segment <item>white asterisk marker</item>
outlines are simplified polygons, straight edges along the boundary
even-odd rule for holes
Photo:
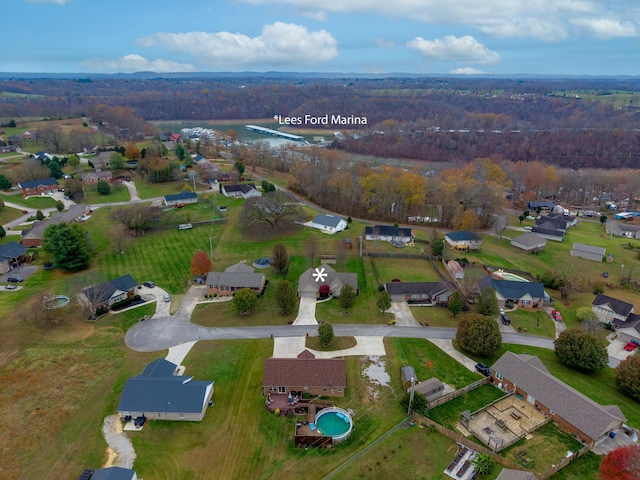
[[[317,267],[312,275],[317,283],[324,282],[324,281],[328,275],[324,268],[320,269],[318,268]]]

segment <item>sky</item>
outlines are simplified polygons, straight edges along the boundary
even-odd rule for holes
[[[390,73],[492,75],[536,74],[543,75],[640,75],[640,0],[237,0],[12,0],[3,10],[3,20],[0,32],[0,71],[45,73],[219,72],[266,71],[386,74]]]

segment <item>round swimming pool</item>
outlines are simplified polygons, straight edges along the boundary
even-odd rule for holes
[[[331,436],[334,444],[342,441],[349,437],[353,426],[352,420],[349,414],[343,409],[336,407],[330,407],[317,412],[315,424],[320,433],[326,436]]]
[[[48,309],[54,309],[61,308],[67,306],[70,302],[70,300],[68,296],[62,295],[57,295],[56,297],[50,300],[45,303],[45,307]]]
[[[499,270],[498,272],[494,272],[494,276],[500,279],[505,280],[524,282],[528,282],[530,281],[526,279],[517,275]]]

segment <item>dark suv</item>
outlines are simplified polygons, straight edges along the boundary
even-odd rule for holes
[[[492,373],[492,372],[491,368],[482,363],[479,363],[475,365],[475,369],[480,373],[485,376],[489,377]]]
[[[21,277],[13,276],[7,278],[7,282],[13,283],[22,282],[23,280],[23,278]]]
[[[509,316],[505,314],[501,314],[500,317],[501,322],[505,325],[510,325],[510,318]]]
[[[145,281],[143,284],[144,286],[149,288],[153,288],[155,287],[155,283],[151,281]]]

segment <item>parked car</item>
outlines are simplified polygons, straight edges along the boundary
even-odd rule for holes
[[[155,287],[155,283],[151,281],[145,281],[143,284],[144,286],[149,288],[153,288]]]
[[[14,283],[9,283],[11,284],[7,284],[5,287],[6,290],[13,290],[17,289],[17,285]]]
[[[531,231],[532,229],[532,227],[530,226],[526,226],[522,228],[524,228],[524,230]]]
[[[563,320],[561,313],[557,310],[553,309],[551,312],[551,315],[554,320],[560,322]]]
[[[500,316],[501,322],[505,325],[510,325],[510,318],[509,316],[505,314],[501,314]]]
[[[23,278],[18,276],[11,276],[13,277],[8,277],[7,282],[13,283],[22,282],[23,280]]]
[[[491,368],[482,363],[479,363],[475,365],[475,369],[480,373],[485,376],[489,376],[493,373],[492,372]]]
[[[609,273],[605,271],[603,272],[602,272],[601,276],[604,278],[608,278],[609,274]]]
[[[170,295],[165,293],[164,296],[164,301],[166,302],[170,302],[171,298],[170,299]]]
[[[632,351],[638,347],[638,346],[637,342],[633,341],[628,342],[624,347],[624,350],[628,351]]]

